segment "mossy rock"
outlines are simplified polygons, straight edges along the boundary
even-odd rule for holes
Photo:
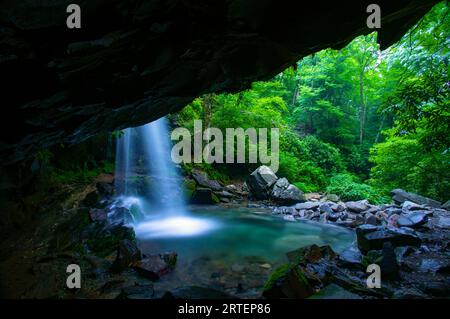
[[[193,196],[195,192],[196,188],[196,184],[194,180],[189,179],[185,179],[182,186],[185,198],[187,199],[185,200],[190,200]]]
[[[292,263],[288,263],[280,266],[274,270],[263,287],[263,295],[265,298],[272,299],[289,298],[302,299],[310,297],[314,292],[312,287],[302,269],[297,265]]]

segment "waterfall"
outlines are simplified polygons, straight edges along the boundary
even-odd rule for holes
[[[166,118],[161,118],[155,121],[140,127],[124,129],[117,140],[115,182],[116,194],[126,207],[136,204],[145,208],[144,215],[155,214],[183,214],[184,206],[180,182],[180,177],[170,157],[171,147],[167,122]]]
[[[129,210],[132,217],[127,223],[134,227],[136,235],[141,238],[172,237],[178,237],[195,236],[212,230],[218,227],[216,222],[206,218],[193,217],[186,213],[183,192],[181,185],[181,179],[171,158],[171,146],[167,121],[164,117],[151,123],[135,128],[126,128],[117,139],[115,180],[116,200],[112,205],[110,213],[113,219],[116,212],[123,212],[123,207]]]

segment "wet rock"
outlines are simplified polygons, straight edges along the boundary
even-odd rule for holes
[[[278,178],[268,166],[261,166],[251,173],[246,182],[250,193],[254,198],[259,199],[268,199],[270,195],[271,191],[271,187],[275,184]]]
[[[225,188],[225,190],[229,192],[234,193],[238,192],[238,188],[233,184],[229,184],[231,185],[226,185]]]
[[[441,207],[441,203],[435,200],[416,194],[407,192],[401,189],[395,189],[391,191],[391,193],[392,199],[398,204],[402,204],[406,201],[408,201],[421,205],[425,205],[436,208],[440,208]]]
[[[117,255],[112,267],[113,272],[118,272],[122,271],[130,266],[135,262],[141,260],[141,252],[134,241],[128,239],[124,239],[119,242],[118,246]]]
[[[432,281],[427,281],[420,284],[420,289],[426,293],[436,297],[441,297],[446,298],[450,296],[450,290],[447,288],[450,287],[450,279],[447,278],[447,279],[439,281],[436,280]]]
[[[108,215],[108,219],[111,224],[128,224],[133,222],[133,216],[131,213],[130,209],[129,209],[125,207],[115,207]]]
[[[375,216],[378,222],[378,224],[382,224],[383,222],[387,222],[388,217],[388,213],[387,215],[386,213],[382,211],[377,211],[379,212],[376,212]]]
[[[404,259],[410,255],[415,252],[415,248],[410,246],[401,246],[395,248],[394,251],[396,255],[396,258],[399,264],[403,263]]]
[[[398,222],[397,224],[399,217],[400,219],[400,215],[397,214],[393,214],[389,216],[387,220],[387,226],[392,227],[398,227]]]
[[[383,247],[381,253],[381,260],[379,264],[383,278],[392,279],[398,279],[399,275],[399,267],[397,261],[396,256],[393,245],[389,242],[384,242]]]
[[[362,200],[360,201],[350,201],[345,203],[346,206],[348,210],[349,210],[356,213],[360,213],[369,209],[368,201],[366,200]]]
[[[319,207],[320,205],[320,203],[318,202],[313,202],[310,201],[302,203],[298,203],[295,205],[295,209],[300,210],[304,209],[307,210],[313,210]]]
[[[280,204],[287,205],[292,205],[305,200],[304,195],[295,185],[290,184],[286,178],[281,178],[274,184],[273,189],[270,195],[271,199],[276,202]]]
[[[340,217],[341,216],[340,214],[335,212],[331,210],[332,211],[326,214],[324,215],[326,215],[326,219],[332,221],[332,222],[336,222]]]
[[[207,173],[198,170],[194,170],[191,174],[192,177],[199,186],[205,188],[209,188],[215,191],[219,191],[222,190],[222,187],[217,181],[213,180],[209,180],[208,177]]]
[[[443,204],[442,207],[444,209],[448,211],[450,211],[450,200],[449,200]]]
[[[234,297],[221,291],[215,289],[196,286],[189,286],[187,287],[183,287],[174,289],[166,292],[162,297],[164,299],[185,299],[183,300],[190,299],[230,299]]]
[[[296,220],[294,216],[290,215],[286,215],[282,217],[284,218],[283,219],[287,221],[294,222],[296,222]]]
[[[334,214],[334,212],[331,208],[330,205],[326,204],[321,204],[319,208],[320,213],[330,214]]]
[[[101,199],[97,191],[93,191],[89,193],[85,196],[85,198],[80,202],[80,206],[83,207],[89,207],[87,208],[94,207],[99,207],[100,202],[100,198]]]
[[[296,209],[293,207],[279,206],[281,207],[275,207],[272,212],[274,214],[283,214],[296,215],[298,213]]]
[[[378,221],[376,217],[371,213],[366,213],[365,216],[365,222],[366,224],[377,225],[378,223]]]
[[[394,299],[424,299],[427,297],[420,290],[413,288],[407,288],[403,289],[400,289],[394,292],[393,296],[391,297]]]
[[[112,184],[111,183],[103,182],[99,182],[96,184],[96,188],[99,194],[105,196],[109,196],[113,195],[114,191],[114,188]]]
[[[210,188],[204,188],[198,187],[194,192],[191,198],[190,203],[194,204],[209,205],[216,204],[220,201],[218,197],[214,194]]]
[[[292,264],[286,264],[275,269],[264,286],[262,295],[266,298],[271,299],[289,298],[298,299],[303,299],[311,296],[314,292],[313,288],[301,268]]]
[[[107,212],[103,209],[102,209],[93,208],[89,210],[89,214],[90,220],[94,222],[101,221],[106,221],[108,217],[108,216]]]
[[[346,207],[342,204],[338,203],[337,205],[336,203],[330,206],[333,211],[337,212],[341,212],[345,211]]]
[[[444,229],[450,229],[450,217],[443,216],[439,216],[435,224],[436,227]]]
[[[227,191],[222,191],[220,192],[215,192],[216,195],[222,198],[231,198],[235,196],[231,193]]]
[[[418,227],[427,223],[428,221],[428,217],[425,213],[421,212],[415,212],[408,215],[404,215],[399,217],[397,221],[397,225],[400,227],[411,227],[413,228]]]
[[[340,198],[335,194],[327,194],[325,198],[326,201],[336,202],[335,203],[339,202]]]
[[[177,253],[168,253],[164,254],[159,254],[147,256],[141,260],[133,263],[132,266],[139,274],[151,280],[158,280],[162,276],[170,272],[175,266],[177,257]]]
[[[403,201],[402,208],[403,212],[407,212],[415,210],[423,210],[425,207],[423,205],[419,205],[410,201],[405,201],[404,203]]]
[[[420,246],[421,240],[414,231],[407,229],[401,229],[389,227],[379,227],[365,224],[356,228],[358,247],[361,251],[366,252],[372,250],[381,250],[385,242],[390,242],[394,247],[403,246]]]
[[[361,252],[355,247],[350,247],[346,249],[340,254],[339,255],[339,260],[345,263],[346,264],[354,265],[358,265],[361,263],[362,257]]]

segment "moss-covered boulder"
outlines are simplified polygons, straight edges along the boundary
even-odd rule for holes
[[[309,282],[302,269],[297,264],[289,263],[280,266],[273,271],[263,288],[263,297],[270,299],[276,299],[285,298],[302,299],[310,297],[314,292],[312,285]]]

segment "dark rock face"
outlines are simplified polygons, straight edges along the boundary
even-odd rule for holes
[[[173,253],[167,253],[165,254],[160,254],[148,256],[132,264],[132,266],[138,273],[147,278],[151,280],[158,280],[162,276],[170,272],[175,266],[177,258],[177,254]]]
[[[289,182],[286,178],[282,178],[277,181],[273,187],[271,195],[271,199],[280,204],[287,205],[291,205],[305,200],[304,195],[297,187],[289,183]]]
[[[119,272],[125,269],[135,262],[139,261],[141,258],[141,253],[135,242],[128,239],[124,239],[119,242],[118,247],[116,259],[112,266],[113,271]]]
[[[192,177],[200,187],[209,188],[215,191],[219,191],[223,188],[222,187],[218,182],[214,180],[210,180],[205,172],[197,171],[193,171],[192,173]]]
[[[205,204],[207,205],[212,204],[216,204],[220,201],[219,200],[215,194],[213,193],[211,189],[207,188],[202,188],[198,187],[194,192],[190,200],[190,203],[195,204]]]
[[[372,250],[382,250],[384,243],[389,242],[395,247],[402,246],[419,246],[421,243],[421,239],[417,236],[415,232],[411,230],[403,228],[401,229],[389,227],[380,227],[369,225],[361,225],[356,230],[358,247],[361,251],[366,252]]]
[[[395,189],[391,191],[392,198],[395,202],[399,204],[403,204],[406,201],[421,205],[427,205],[431,207],[437,208],[441,208],[441,203],[435,200],[416,194],[407,192],[401,189]]]
[[[199,95],[210,92],[233,92],[247,88],[253,81],[268,79],[296,62],[302,57],[328,47],[341,48],[357,35],[371,33],[366,24],[366,8],[371,1],[337,3],[320,1],[300,2],[226,0],[210,1],[121,1],[113,0],[81,2],[82,16],[82,29],[69,30],[66,26],[66,8],[70,1],[62,0],[49,0],[42,6],[31,0],[2,2],[0,14],[0,41],[2,48],[0,59],[0,76],[3,84],[2,103],[8,106],[8,127],[3,127],[0,152],[3,164],[15,162],[30,156],[37,150],[59,143],[78,143],[100,132],[144,124],[183,107]],[[438,1],[386,0],[377,2],[382,8],[382,27],[378,38],[383,49],[394,42]]]
[[[270,195],[271,187],[277,182],[278,178],[269,167],[265,166],[261,166],[251,173],[246,182],[249,188],[251,195],[257,199],[268,199]]]

